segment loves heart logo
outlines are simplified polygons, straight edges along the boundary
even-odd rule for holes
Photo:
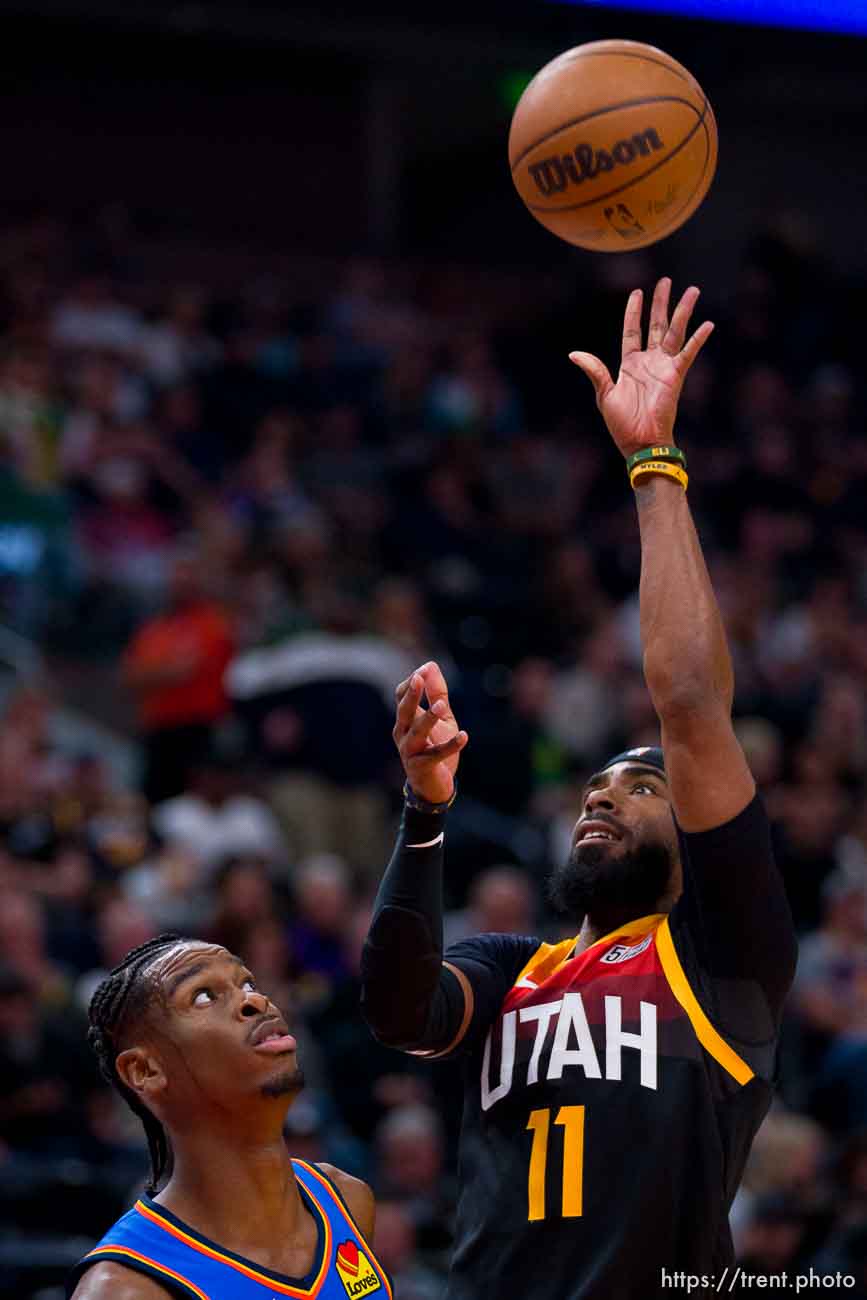
[[[353,1276],[358,1276],[359,1260],[359,1253],[357,1245],[354,1241],[348,1240],[339,1245],[337,1255],[337,1260],[341,1270],[351,1274]]]
[[[357,1297],[364,1296],[382,1287],[381,1279],[364,1253],[353,1240],[348,1239],[338,1245],[335,1261],[337,1272],[349,1297],[353,1300]]]

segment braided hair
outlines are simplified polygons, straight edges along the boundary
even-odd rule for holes
[[[141,1101],[135,1092],[123,1082],[117,1072],[116,1061],[123,1029],[146,1010],[155,995],[155,983],[144,973],[157,955],[187,940],[182,936],[174,933],[165,933],[131,950],[98,986],[89,1004],[88,1042],[95,1052],[102,1077],[115,1088],[143,1124],[147,1140],[151,1164],[151,1176],[146,1186],[148,1195],[154,1195],[165,1178],[171,1174],[173,1155],[168,1136],[158,1119]]]

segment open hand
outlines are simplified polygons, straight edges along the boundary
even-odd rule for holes
[[[639,288],[630,294],[625,312],[620,371],[616,384],[602,361],[593,354],[572,351],[570,358],[590,379],[595,389],[597,405],[618,448],[625,457],[644,447],[672,444],[674,423],[681,389],[691,365],[714,328],[712,322],[704,322],[686,342],[687,328],[700,292],[696,287],[689,287],[679,302],[669,323],[668,315],[671,280],[667,277],[658,281],[652,302],[647,347],[643,350],[641,321],[643,294]]]
[[[431,803],[447,803],[454,791],[454,778],[461,752],[467,741],[467,733],[460,730],[450,706],[446,681],[436,662],[427,662],[396,687],[397,715],[393,735],[410,786],[418,797]],[[427,696],[429,707],[426,711],[420,706],[423,693]]]

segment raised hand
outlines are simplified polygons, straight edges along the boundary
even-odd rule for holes
[[[450,706],[446,681],[438,665],[429,661],[396,687],[397,714],[393,735],[409,784],[416,795],[430,803],[446,803],[453,796],[454,780],[461,752],[468,739],[467,733],[460,730]],[[427,695],[429,707],[426,711],[421,706],[422,695]]]
[[[658,281],[652,302],[647,347],[643,350],[641,320],[644,293],[637,289],[629,297],[625,313],[620,371],[615,385],[603,361],[590,353],[570,352],[570,360],[584,371],[593,384],[598,407],[618,448],[625,457],[644,447],[673,443],[674,422],[681,390],[688,371],[714,328],[712,322],[704,322],[686,341],[686,331],[700,292],[696,287],[689,287],[678,304],[670,321],[668,317],[671,280],[667,277]]]

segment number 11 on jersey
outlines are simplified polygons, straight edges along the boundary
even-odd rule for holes
[[[563,1128],[563,1163],[561,1217],[578,1217],[582,1216],[584,1123],[585,1106],[560,1106],[554,1124]],[[550,1107],[532,1111],[526,1128],[533,1133],[529,1167],[528,1190],[528,1219],[532,1222],[546,1217],[546,1179],[551,1113]]]

